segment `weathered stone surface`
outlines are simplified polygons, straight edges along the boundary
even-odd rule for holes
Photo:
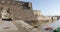
[[[19,32],[38,32],[37,29],[25,22],[21,20],[15,20],[17,21],[12,21],[12,23],[14,23],[18,29]]]
[[[31,32],[29,30],[23,27],[24,26],[19,23],[21,22],[18,23],[14,21],[11,23],[14,23],[18,29],[18,32]]]
[[[1,24],[0,25],[0,32],[18,32],[18,31],[17,27],[11,22],[7,21],[2,22],[4,21],[1,22],[0,20]]]
[[[32,10],[32,3],[30,2],[15,1],[14,0],[12,1],[12,0],[0,0],[0,7],[2,7],[0,8],[0,11],[2,11],[3,10],[3,8],[8,7],[6,8],[8,12],[9,11],[10,16],[13,20],[24,20],[24,21],[29,21],[34,19],[33,10]],[[1,18],[1,15],[0,15],[0,18]],[[9,8],[10,10],[8,10]],[[5,1],[5,2],[4,2]],[[2,9],[1,8],[2,8]]]

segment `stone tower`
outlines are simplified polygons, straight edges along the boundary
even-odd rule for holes
[[[26,21],[35,20],[33,18],[34,16],[32,8],[32,3],[30,2],[16,1],[14,0],[0,0],[0,19],[2,15],[1,16],[1,12],[3,8],[8,7],[5,9],[9,9],[7,11],[9,12],[10,16],[13,20],[22,20]]]

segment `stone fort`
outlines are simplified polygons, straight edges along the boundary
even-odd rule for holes
[[[2,17],[2,13],[1,15],[2,10],[6,10],[10,15],[10,18],[14,20],[22,20],[27,21],[34,20],[35,19],[32,7],[32,3],[30,2],[26,2],[13,0],[0,0],[0,19]]]

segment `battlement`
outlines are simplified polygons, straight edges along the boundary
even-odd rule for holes
[[[32,9],[32,3],[30,2],[25,2],[21,1],[9,0],[0,0],[0,4],[4,4],[4,5],[8,4],[12,5],[11,4],[19,6],[23,5],[25,7],[29,7],[30,8],[31,7]]]

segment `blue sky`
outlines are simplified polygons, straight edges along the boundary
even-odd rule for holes
[[[42,14],[45,15],[53,16],[54,15],[60,15],[60,0],[21,0],[24,1],[32,2],[33,6],[32,8],[35,10],[41,10]]]

